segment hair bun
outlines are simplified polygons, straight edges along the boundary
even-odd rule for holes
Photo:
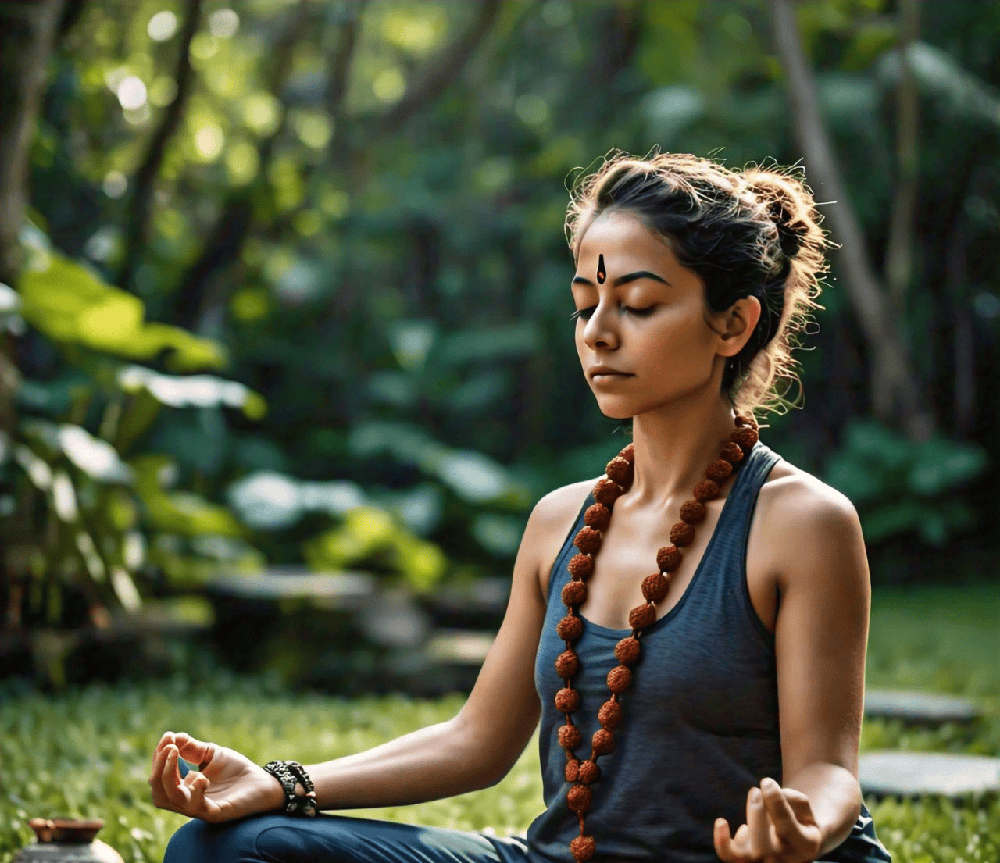
[[[806,225],[795,225],[794,220],[794,215],[784,204],[781,200],[775,199],[769,207],[771,218],[775,222],[779,236],[779,243],[783,254],[789,258],[794,258],[800,250],[806,233],[808,229]]]
[[[791,259],[798,255],[816,223],[811,197],[804,196],[802,183],[796,176],[760,168],[752,168],[745,171],[743,175],[748,188],[767,212],[777,229],[780,249],[784,256]]]

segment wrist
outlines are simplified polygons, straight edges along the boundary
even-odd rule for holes
[[[282,792],[282,798],[278,807],[288,814],[312,817],[317,814],[316,796],[312,782],[308,774],[301,764],[293,760],[270,761],[262,768],[272,776]]]

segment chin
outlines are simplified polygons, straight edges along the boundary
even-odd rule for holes
[[[603,402],[598,398],[597,405],[602,414],[610,419],[621,421],[631,420],[641,411],[629,406],[615,403],[610,401]]]

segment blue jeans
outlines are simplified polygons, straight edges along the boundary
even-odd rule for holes
[[[170,840],[163,863],[528,863],[527,846],[523,839],[490,837],[477,833],[336,815],[319,815],[313,819],[279,814],[262,815],[216,825],[193,819],[178,830]]]

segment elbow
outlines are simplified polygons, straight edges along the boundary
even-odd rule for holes
[[[496,785],[505,778],[517,760],[523,747],[513,751],[513,747],[504,746],[502,740],[497,737],[494,729],[485,730],[475,728],[474,723],[466,722],[460,714],[450,721],[450,736],[454,746],[454,757],[465,773],[465,780],[471,790],[483,790]],[[484,741],[490,741],[489,745],[484,745]]]

